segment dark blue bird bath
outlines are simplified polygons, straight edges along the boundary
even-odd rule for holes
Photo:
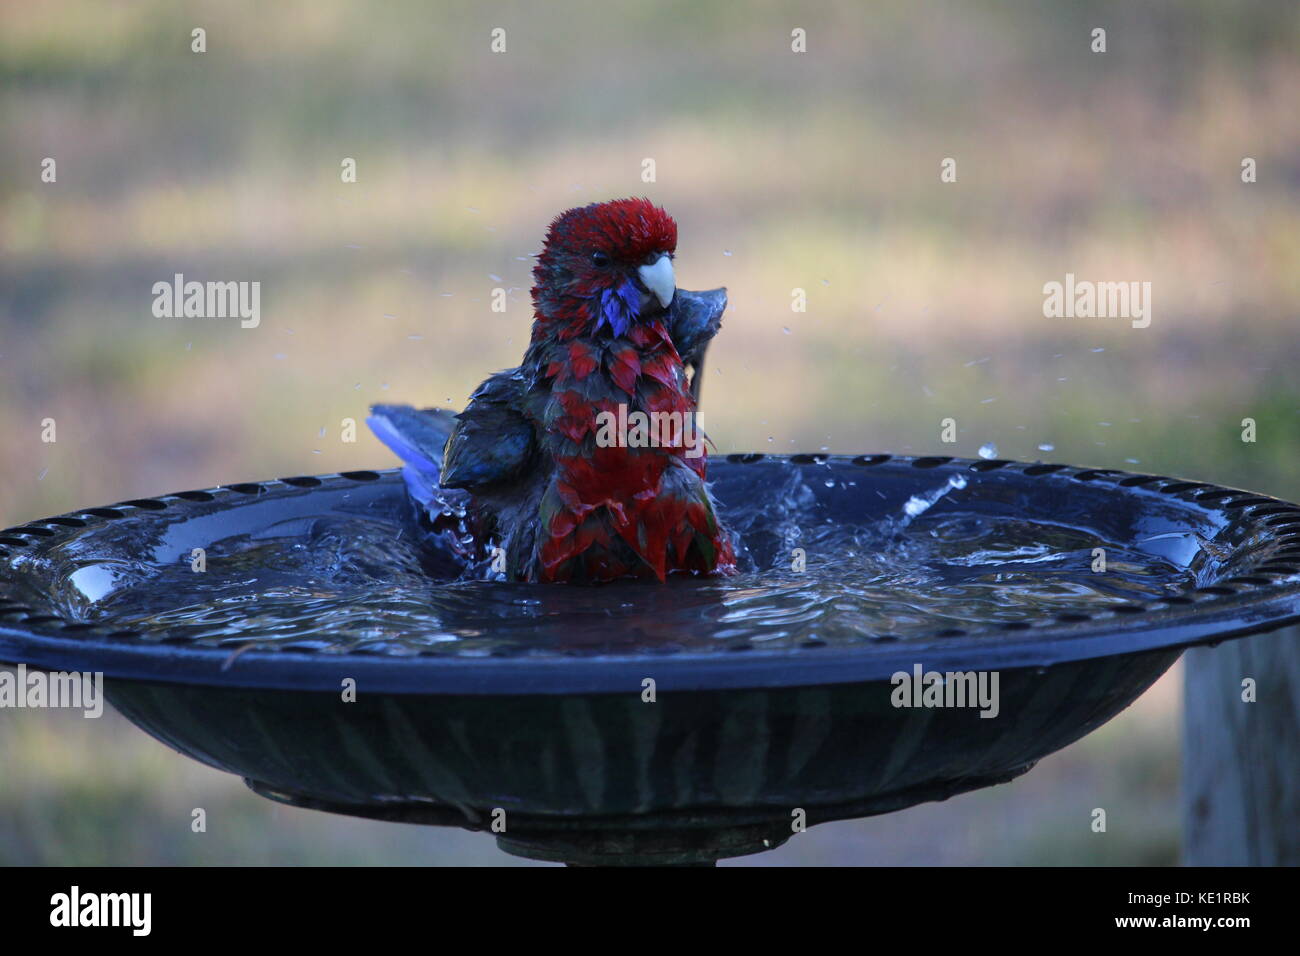
[[[243,777],[257,793],[287,804],[378,819],[488,830],[510,854],[580,864],[707,863],[780,845],[804,824],[884,813],[1008,780],[1109,720],[1147,689],[1187,647],[1268,631],[1300,620],[1300,507],[1252,493],[1163,477],[1055,465],[939,458],[742,455],[712,462],[709,473],[726,523],[741,534],[747,573],[732,579],[676,579],[585,588],[461,580],[445,539],[415,517],[396,472],[358,472],[226,486],[77,511],[0,531],[0,658],[54,671],[103,671],[108,699],[135,724],[186,755]],[[893,674],[997,672],[997,716],[962,707],[895,707]]]

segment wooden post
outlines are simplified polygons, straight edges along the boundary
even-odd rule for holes
[[[1184,861],[1187,865],[1300,865],[1300,628],[1293,628],[1187,651],[1185,659],[1183,766]],[[1245,702],[1243,680],[1253,679],[1255,703]]]

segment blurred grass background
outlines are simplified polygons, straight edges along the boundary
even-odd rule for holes
[[[6,3],[0,7],[0,525],[84,506],[232,481],[391,464],[389,454],[367,435],[344,444],[340,425],[378,400],[458,406],[489,371],[516,364],[528,337],[530,264],[550,217],[568,206],[636,193],[660,202],[679,220],[678,281],[688,289],[727,285],[732,306],[710,354],[704,418],[719,450],[973,453],[991,441],[1000,455],[1181,475],[1300,498],[1297,304],[1300,300],[1300,5],[1269,2],[1185,2],[613,3],[78,2]],[[0,712],[0,863],[311,862],[503,863],[488,837],[356,821],[276,807],[248,793],[238,781],[171,754],[122,720]],[[752,862],[1164,863],[1177,861],[1177,670],[1121,717],[1012,784],[879,819],[821,826]],[[261,281],[262,325],[243,330],[236,319],[155,319],[151,286],[179,271],[188,279]],[[1154,320],[1143,330],[1122,319],[1044,319],[1042,286],[1070,272],[1084,280],[1153,282]],[[1088,832],[1092,807],[1110,808],[1110,833]],[[188,832],[193,806],[209,810],[209,834]],[[506,314],[489,311],[492,287],[512,289]],[[939,444],[940,419],[957,419],[959,444]],[[1090,31],[1107,28],[1107,53],[1090,52]],[[190,52],[192,28],[207,29],[207,53]],[[57,159],[58,182],[41,183],[42,158]],[[957,159],[957,183],[939,182],[944,157]],[[808,53],[790,53],[793,28],[806,29]],[[790,311],[792,288],[807,289],[807,313]],[[358,182],[340,182],[343,158],[357,159]],[[506,29],[507,53],[489,52],[494,27]],[[1239,440],[1244,417],[1258,421],[1258,442]],[[1242,158],[1257,160],[1258,182],[1241,182]],[[56,419],[58,442],[41,442],[42,419]],[[656,160],[657,182],[640,181],[645,157]]]

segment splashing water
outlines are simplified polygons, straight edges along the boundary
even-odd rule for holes
[[[932,636],[939,628],[971,632],[1069,611],[1095,612],[1115,604],[1159,596],[1188,586],[1194,572],[1135,544],[1106,540],[1092,531],[1023,516],[978,514],[962,503],[969,479],[957,472],[890,508],[857,519],[826,511],[827,500],[861,501],[863,496],[885,497],[864,473],[790,467],[756,483],[746,497],[719,495],[722,518],[736,536],[740,573],[727,577],[672,576],[667,583],[627,581],[595,587],[520,584],[471,579],[403,512],[404,500],[383,513],[326,510],[211,541],[205,573],[195,574],[187,562],[91,561],[72,553],[72,570],[43,588],[63,615],[141,631],[144,640],[166,640],[203,646],[397,654],[602,653],[632,648],[660,652],[748,646],[789,646],[814,639],[828,644]],[[1093,572],[1093,553],[1100,546],[1108,554],[1105,574]]]
[[[923,514],[952,489],[963,489],[968,485],[965,477],[959,474],[951,476],[946,484],[925,495],[913,496],[904,504],[903,509],[905,519],[904,524]]]

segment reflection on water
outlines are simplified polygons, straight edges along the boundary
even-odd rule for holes
[[[445,555],[435,554],[412,523],[365,515],[328,514],[211,543],[205,573],[195,574],[184,561],[147,569],[133,585],[127,574],[117,573],[118,588],[109,591],[107,573],[82,574],[90,588],[88,617],[206,646],[274,645],[304,649],[385,653],[591,653],[633,648],[649,652],[740,645],[780,646],[807,641],[903,640],[949,628],[977,632],[979,627],[1158,596],[1188,586],[1192,572],[1178,564],[1074,528],[1010,517],[913,507],[859,524],[811,517],[813,509],[799,506],[807,486],[790,486],[770,500],[727,515],[741,540],[742,573],[729,578],[672,578],[667,584],[628,582],[587,588],[451,579],[445,573]],[[1106,549],[1106,572],[1093,572],[1094,548]]]

